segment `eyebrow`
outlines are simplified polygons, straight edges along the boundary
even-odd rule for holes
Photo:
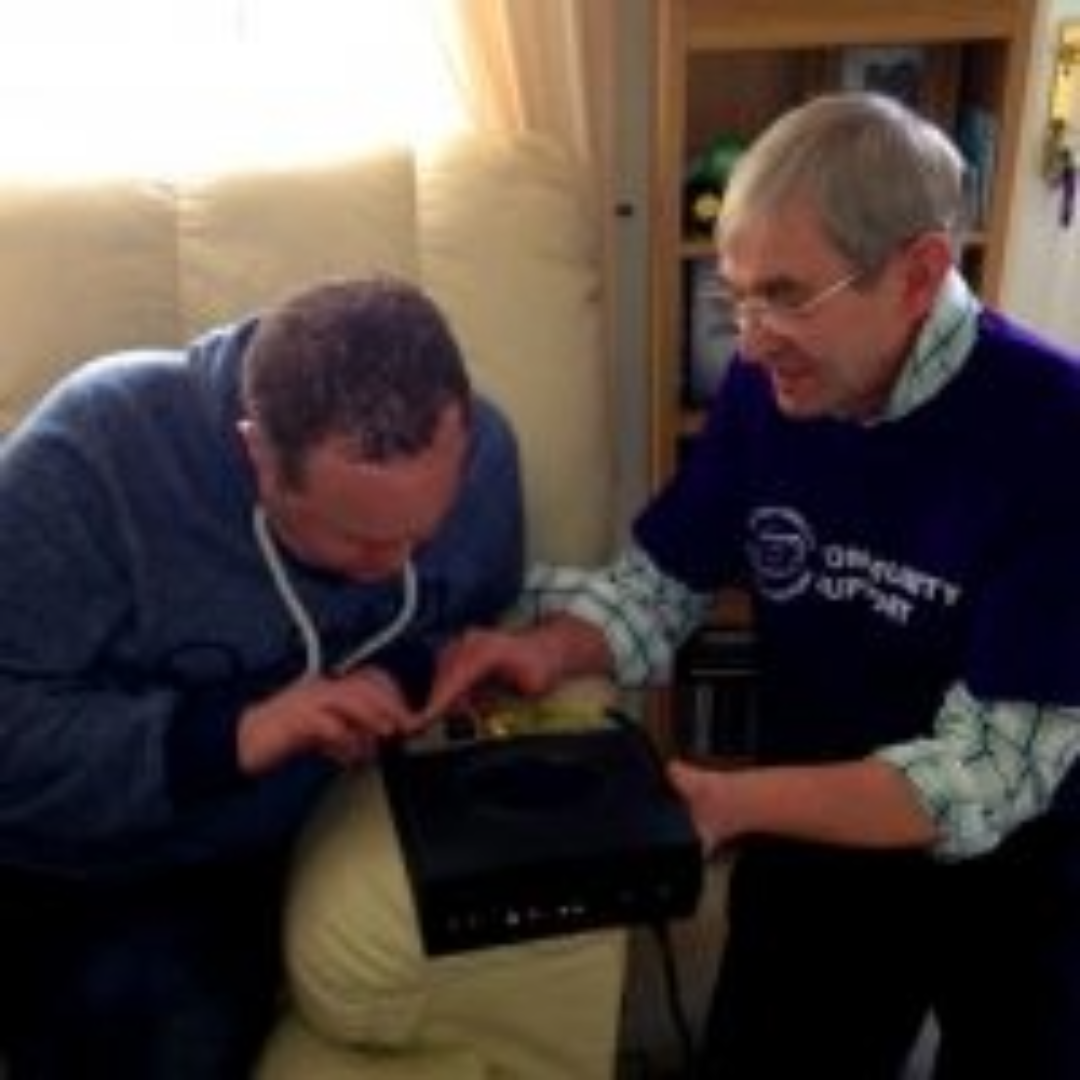
[[[805,282],[784,274],[773,275],[758,282],[747,289],[737,289],[730,280],[721,274],[717,273],[718,288],[722,294],[726,294],[736,300],[751,297],[772,298],[796,294],[807,290],[808,286]]]

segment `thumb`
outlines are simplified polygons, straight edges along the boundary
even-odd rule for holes
[[[714,782],[709,770],[673,759],[667,766],[668,777],[673,787],[685,803],[699,835],[706,856],[711,856],[720,844],[719,830],[711,820],[709,809],[710,791]]]
[[[667,772],[669,780],[682,797],[690,801],[700,789],[702,781],[702,770],[683,761],[675,759],[668,763]]]

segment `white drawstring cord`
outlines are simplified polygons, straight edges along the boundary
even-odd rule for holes
[[[256,542],[280,598],[301,636],[305,653],[304,677],[310,678],[323,673],[322,646],[311,618],[292,583],[269,527],[264,509],[256,504],[252,514],[252,527]],[[416,613],[419,589],[415,568],[410,559],[402,569],[402,603],[392,620],[333,666],[333,674],[344,674],[372,655],[404,630]]]

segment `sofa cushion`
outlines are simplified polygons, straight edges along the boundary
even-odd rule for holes
[[[410,149],[388,146],[348,160],[323,165],[311,164],[186,180],[177,187],[178,303],[182,331],[186,337],[263,307],[321,279],[347,277],[377,271],[417,280],[419,275],[416,229],[415,167]]]
[[[5,321],[0,339],[0,431],[9,430],[47,387],[72,366],[102,351],[178,340],[175,300],[175,244],[172,193],[160,185],[132,180],[99,180],[83,183],[8,180],[0,183],[0,307]]]
[[[448,313],[468,353],[479,383],[509,410],[522,441],[532,554],[556,562],[594,562],[607,555],[611,540],[613,473],[611,400],[601,338],[598,221],[590,205],[585,172],[555,143],[532,136],[507,137],[475,136],[452,141],[424,154],[419,165],[421,264],[424,283]]]
[[[457,1068],[468,1076],[477,1056],[496,1074],[527,1080],[573,1077],[577,1080],[607,1080],[615,1057],[626,939],[622,930],[597,931],[429,959],[424,955],[405,869],[377,770],[366,770],[344,778],[309,827],[299,852],[287,913],[286,938],[293,1005],[301,1024],[342,1054],[373,1055],[438,1051],[460,1059]],[[294,1035],[268,1050],[265,1068],[270,1076],[284,1076],[277,1057],[294,1053]],[[358,1063],[356,1076],[369,1075]]]
[[[287,1012],[271,1034],[255,1073],[255,1080],[492,1080],[492,1073],[478,1052],[468,1047],[428,1047],[412,1048],[405,1054],[396,1049],[382,1050],[368,1047],[361,1052],[324,1038],[309,1027],[296,1012]]]
[[[594,563],[608,554],[613,522],[614,459],[609,387],[601,339],[598,230],[584,171],[557,144],[527,135],[464,137],[425,152],[418,162],[408,148],[384,147],[342,162],[187,178],[167,184],[125,179],[64,186],[10,181],[0,185],[0,307],[7,318],[0,348],[0,432],[10,427],[53,380],[87,357],[130,346],[176,344],[214,325],[255,311],[318,279],[381,271],[417,280],[444,307],[480,387],[506,408],[522,440],[530,556],[556,562]]]

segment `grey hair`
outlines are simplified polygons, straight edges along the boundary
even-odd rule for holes
[[[357,459],[382,462],[418,454],[430,445],[446,406],[458,403],[467,421],[471,404],[471,385],[463,357],[444,315],[420,289],[407,282],[386,276],[324,283],[294,296],[262,316],[243,356],[242,402],[272,451],[285,482],[301,484],[308,451],[330,438],[340,438]]]
[[[726,190],[717,229],[718,241],[736,233],[744,224],[799,201],[811,205],[830,244],[859,270],[872,273],[897,247],[923,233],[936,230],[948,235],[955,255],[965,228],[964,161],[956,146],[939,127],[892,98],[875,93],[853,92],[823,95],[783,115],[765,131],[738,162]]]

